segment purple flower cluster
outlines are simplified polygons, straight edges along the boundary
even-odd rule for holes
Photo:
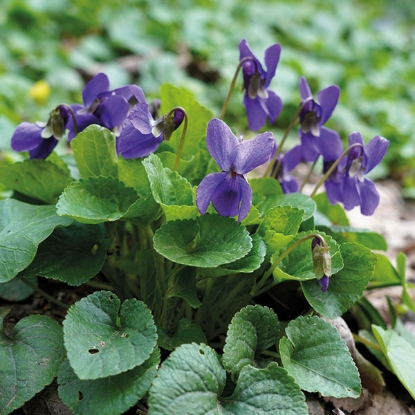
[[[157,120],[154,120],[141,87],[132,84],[111,90],[108,77],[104,73],[99,73],[88,82],[82,92],[83,104],[61,105],[51,112],[47,123],[34,123],[22,122],[16,129],[11,140],[11,147],[17,151],[28,151],[30,158],[45,158],[50,154],[67,130],[69,142],[89,125],[96,124],[114,131],[117,137],[117,152],[125,158],[132,158],[143,157],[155,151],[163,139],[180,126],[184,116],[180,109]]]

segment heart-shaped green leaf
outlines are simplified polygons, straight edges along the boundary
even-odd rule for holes
[[[90,178],[72,182],[60,197],[57,206],[58,215],[71,217],[79,222],[89,224],[95,224],[110,221],[115,221],[121,218],[128,212],[130,207],[136,202],[138,197],[134,189],[127,187],[117,179],[112,177],[90,177]]]
[[[284,367],[300,386],[304,390],[311,392],[320,392],[323,396],[346,397],[358,397],[361,391],[361,387],[359,375],[346,344],[334,326],[318,317],[302,316],[290,322],[286,329],[286,336],[280,340],[280,353]]]
[[[257,305],[258,306],[247,306],[240,311],[233,317],[228,329],[226,343],[224,347],[223,362],[225,369],[233,375],[233,379],[237,379],[242,368],[249,364],[253,367],[255,357],[268,348],[276,343],[279,332],[279,323],[277,315],[271,309]]]
[[[62,364],[58,372],[59,395],[62,400],[71,410],[76,415],[112,415],[125,413],[131,407],[137,403],[145,394],[149,388],[157,372],[157,366],[160,361],[160,353],[157,347],[148,359],[140,365],[128,371],[112,376],[104,378],[92,380],[82,380],[77,377],[66,358]]]
[[[249,252],[252,247],[252,241],[246,228],[236,222],[234,219],[213,214],[208,214],[199,217],[195,220],[173,221],[166,223],[157,230],[154,237],[154,248],[162,255],[174,262],[186,265],[198,267],[212,267],[235,261],[243,257]]]
[[[86,225],[75,222],[73,225],[65,228],[56,228],[50,237],[40,244],[34,260],[20,275],[26,276],[42,276],[48,278],[56,279],[67,283],[70,285],[79,285],[93,278],[102,268],[111,239],[105,237],[105,231],[103,225]],[[55,260],[59,257],[59,261]]]
[[[144,303],[135,299],[127,300],[120,306],[120,301],[116,295],[107,291],[100,291],[92,294],[80,300],[70,308],[64,321],[64,341],[70,363],[75,372],[80,379],[96,379],[116,375],[139,366],[148,359],[156,345],[157,337],[156,328],[150,311]]]
[[[82,178],[105,176],[104,177],[118,177],[117,157],[115,145],[115,139],[114,134],[107,129],[97,125],[90,125],[76,136],[71,142],[71,147],[73,151],[78,169]]]

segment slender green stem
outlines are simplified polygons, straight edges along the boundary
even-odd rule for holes
[[[273,165],[276,160],[281,152],[287,138],[292,129],[295,125],[297,121],[301,111],[306,103],[312,99],[310,96],[310,98],[302,102],[295,113],[290,122],[290,123],[285,131],[283,136],[272,159],[268,165],[263,177],[268,177],[270,174]],[[275,166],[273,177],[275,178],[278,171],[281,167],[281,160],[278,160],[276,167]]]
[[[358,342],[363,344],[380,352],[382,351],[381,347],[379,345],[356,334],[352,333],[353,338],[355,342]]]
[[[188,116],[186,111],[181,107],[175,107],[170,111],[174,111],[179,110],[183,112],[184,116],[184,124],[180,141],[179,147],[177,153],[174,167],[174,171],[177,171],[179,167],[180,161],[181,156],[184,145],[185,140],[188,126]]]
[[[35,291],[41,295],[45,298],[50,302],[55,304],[65,309],[68,309],[69,307],[68,305],[58,300],[43,290],[41,289],[30,281],[24,278],[21,278],[22,283],[23,282]]]
[[[330,176],[334,171],[340,162],[343,158],[345,156],[355,147],[359,147],[363,148],[362,144],[358,143],[356,143],[346,148],[343,152],[333,163],[330,167],[317,184],[314,189],[310,196],[311,198],[314,197],[318,190]]]
[[[318,156],[311,166],[307,175],[301,185],[299,191],[301,193],[304,187],[309,180],[314,169],[317,163],[318,159]]]
[[[265,272],[259,283],[254,285],[250,293],[253,298],[271,275],[280,262],[291,252],[302,243],[311,238],[319,238],[323,244],[327,244],[324,239],[320,234],[315,233],[306,235],[288,247],[273,263],[266,273]]]
[[[244,63],[248,61],[252,61],[256,63],[255,59],[252,57],[244,57],[239,63],[236,69],[233,79],[232,79],[228,93],[223,105],[221,112],[219,116],[219,119],[223,120],[232,94],[235,87],[238,74]]]
[[[273,351],[267,350],[263,351],[262,350],[261,354],[276,358],[276,359],[280,359],[281,357],[279,353]]]

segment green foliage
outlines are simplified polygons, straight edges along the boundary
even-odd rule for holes
[[[114,376],[140,365],[147,360],[155,347],[157,338],[156,329],[150,311],[144,303],[135,299],[127,300],[121,305],[117,296],[111,292],[101,291],[84,298],[70,308],[63,324],[64,328],[64,341],[70,364],[77,376],[84,380],[105,378],[109,376]]]
[[[250,214],[241,222],[217,214],[212,206],[202,217],[195,203],[196,187],[206,174],[219,171],[206,146],[206,124],[219,112],[239,57],[237,48],[242,32],[257,55],[275,41],[283,45],[280,66],[272,86],[284,100],[284,110],[275,124],[264,127],[278,136],[298,107],[298,77],[305,74],[314,92],[334,83],[341,87],[341,100],[327,126],[338,130],[345,140],[351,128],[361,131],[367,140],[377,133],[391,139],[392,146],[382,169],[372,173],[372,178],[392,173],[411,191],[414,187],[415,154],[411,146],[413,110],[413,46],[407,33],[411,14],[402,4],[391,12],[387,2],[329,1],[301,2],[181,1],[102,1],[99,6],[83,0],[60,2],[7,0],[1,13],[0,114],[0,297],[8,301],[22,301],[47,284],[45,278],[96,291],[71,305],[61,325],[45,316],[23,317],[11,331],[6,323],[0,334],[0,412],[8,415],[57,378],[60,399],[75,414],[121,414],[141,401],[149,406],[149,415],[177,413],[255,415],[270,414],[307,415],[304,391],[325,396],[357,397],[361,390],[359,373],[343,340],[332,325],[320,317],[302,315],[309,312],[332,320],[350,311],[360,328],[356,337],[393,373],[414,398],[414,339],[399,320],[401,310],[415,310],[405,273],[406,256],[398,253],[395,267],[386,256],[370,250],[387,250],[387,241],[375,231],[352,228],[341,205],[331,206],[324,192],[312,198],[301,193],[284,194],[278,181],[255,171],[248,180],[253,192]],[[26,159],[10,150],[10,137],[19,121],[47,121],[50,110],[63,102],[82,102],[81,88],[94,72],[106,71],[114,87],[136,82],[148,96],[161,99],[160,115],[180,106],[186,110],[187,120],[155,153],[141,159],[124,159],[116,154],[117,132],[95,125],[86,128],[67,145],[63,139],[46,160]],[[396,308],[390,301],[391,328],[364,296],[365,290],[390,285],[402,286],[402,301]],[[331,273],[327,290],[323,292],[315,276],[311,244],[318,235],[330,247]],[[251,137],[239,93],[232,95],[226,117],[237,135]],[[186,128],[186,141],[181,156],[177,155]],[[279,309],[278,316],[263,301]],[[299,139],[292,132],[287,142]],[[3,309],[0,323],[8,316]],[[49,302],[61,303],[49,295]]]
[[[0,410],[2,414],[9,414],[21,406],[47,385],[51,383],[56,376],[59,366],[65,355],[62,338],[62,327],[55,321],[48,317],[36,315],[28,316],[18,322],[10,335],[4,331],[3,322],[10,310],[2,308],[0,312],[0,370],[2,374],[2,382],[0,388]]]
[[[68,226],[73,222],[70,219],[61,217],[56,214],[54,206],[39,206],[27,204],[13,199],[0,200],[0,281],[5,282],[9,281],[15,277],[18,273],[26,268],[33,260],[39,245],[43,241],[51,234],[56,227],[61,226]]]
[[[289,323],[285,331],[287,337],[283,337],[280,342],[280,349],[281,357],[284,367],[295,379],[302,389],[312,392],[319,392],[325,396],[348,397],[358,397],[361,391],[361,386],[358,372],[345,343],[335,328],[329,323],[317,317],[299,317]]]

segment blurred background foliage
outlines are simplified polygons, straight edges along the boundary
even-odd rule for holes
[[[202,103],[219,113],[239,59],[238,44],[242,38],[246,38],[257,57],[262,60],[265,49],[273,43],[281,43],[282,53],[276,76],[271,86],[284,100],[283,112],[275,124],[264,128],[279,133],[287,126],[299,105],[298,82],[301,75],[306,76],[314,93],[331,84],[337,84],[341,89],[340,101],[328,126],[338,130],[345,141],[350,132],[358,129],[367,140],[378,134],[391,140],[391,146],[382,169],[377,169],[377,177],[391,177],[401,184],[406,197],[415,197],[415,150],[414,129],[415,103],[415,2],[411,0],[287,0],[283,1],[207,0],[102,0],[98,2],[90,0],[1,0],[0,21],[0,147],[7,153],[13,129],[22,121],[46,120],[50,111],[60,103],[82,102],[81,91],[86,81],[100,70],[108,74],[113,88],[128,83],[138,83],[149,97],[157,97],[160,85],[166,82],[189,88]],[[242,132],[247,126],[240,90],[243,81],[239,76],[238,86],[232,97],[225,121]]]

